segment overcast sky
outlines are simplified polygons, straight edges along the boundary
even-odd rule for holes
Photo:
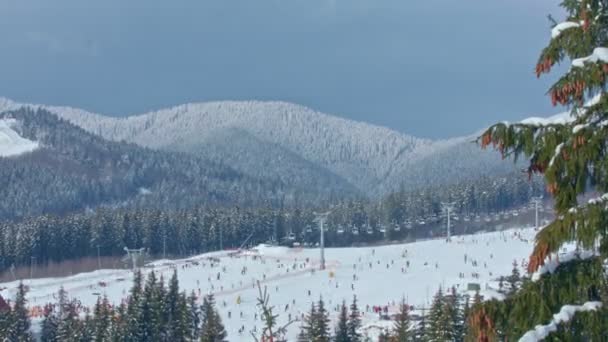
[[[284,100],[308,106],[323,112],[382,125],[421,137],[447,137],[471,133],[498,120],[514,120],[533,115],[547,115],[560,110],[551,107],[545,94],[551,78],[537,80],[533,71],[538,54],[550,38],[548,13],[559,17],[558,1],[544,0],[187,0],[172,1],[136,0],[0,0],[0,95],[20,101],[79,107],[104,114],[122,116],[189,102],[219,100]]]

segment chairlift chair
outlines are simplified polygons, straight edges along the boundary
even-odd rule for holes
[[[342,225],[339,225],[337,231],[338,234],[342,234],[344,233],[344,229],[343,229]]]

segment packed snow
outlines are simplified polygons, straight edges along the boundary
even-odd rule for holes
[[[587,302],[582,305],[566,305],[561,308],[559,313],[555,314],[549,324],[545,325],[538,325],[532,330],[523,335],[519,340],[519,342],[535,342],[544,340],[550,333],[557,331],[557,327],[559,324],[569,322],[577,312],[584,311],[594,311],[599,309],[602,305],[602,302]]]
[[[581,24],[575,22],[571,22],[567,21],[568,22],[563,22],[559,24],[558,24],[552,29],[551,34],[552,38],[554,39],[558,37],[564,31],[568,29],[581,26]]]
[[[39,143],[21,137],[13,128],[17,122],[13,119],[0,119],[0,157],[5,157],[14,156],[33,151],[39,147]]]
[[[413,305],[417,314],[429,307],[432,297],[439,287],[454,287],[465,293],[470,283],[478,284],[485,298],[501,297],[497,290],[499,276],[509,274],[514,260],[523,268],[532,247],[535,231],[529,228],[453,237],[450,243],[443,239],[421,241],[413,243],[361,248],[326,248],[327,269],[319,271],[320,250],[316,249],[302,249],[261,245],[250,250],[214,252],[180,260],[161,260],[148,264],[143,273],[154,271],[168,280],[175,268],[178,272],[181,288],[200,296],[210,293],[214,294],[231,340],[248,339],[250,330],[260,331],[261,325],[256,307],[257,289],[255,285],[258,280],[267,287],[280,322],[284,323],[289,319],[301,319],[310,308],[310,302],[323,298],[331,312],[332,320],[336,321],[338,305],[344,300],[349,303],[356,294],[363,314],[364,331],[372,336],[391,323],[382,319],[370,309],[374,306],[386,307],[390,315],[395,314],[400,300],[404,298],[408,304]],[[25,280],[30,289],[28,296],[31,305],[40,308],[46,303],[56,301],[55,295],[62,285],[71,296],[79,300],[83,306],[92,307],[100,295],[107,295],[115,305],[127,298],[132,282],[132,272],[128,270],[101,270],[64,278]],[[0,284],[0,296],[14,298],[18,281]],[[301,324],[297,322],[288,329],[289,340],[294,341]]]
[[[550,256],[543,266],[540,267],[536,272],[532,274],[532,280],[537,281],[545,274],[554,272],[560,264],[572,261],[573,260],[583,260],[598,256],[597,252],[584,250],[585,251],[579,251],[574,248],[576,246],[570,245],[562,248],[566,249],[564,252]]]
[[[537,126],[557,125],[559,124],[564,125],[573,122],[575,118],[571,114],[567,112],[563,112],[552,116],[547,118],[539,117],[531,117],[523,120],[519,123],[528,125]]]
[[[602,47],[598,47],[594,49],[592,54],[586,57],[574,59],[572,62],[572,66],[577,67],[583,67],[587,63],[594,63],[599,62],[608,63],[608,48]]]

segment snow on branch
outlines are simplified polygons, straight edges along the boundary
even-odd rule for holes
[[[561,125],[564,125],[572,122],[576,119],[567,112],[562,112],[564,113],[557,114],[547,118],[535,117],[531,117],[520,121],[520,124],[526,125],[537,126]]]
[[[608,48],[602,47],[598,47],[594,49],[592,54],[586,57],[575,59],[571,62],[573,67],[584,67],[585,63],[594,63],[600,61],[608,64]]]
[[[569,262],[575,260],[585,260],[599,255],[596,251],[587,251],[589,250],[581,251],[573,250],[568,252],[560,254],[554,254],[548,257],[544,265],[540,267],[537,271],[533,273],[531,277],[532,281],[538,281],[544,274],[549,273],[554,273],[560,264]]]
[[[564,305],[557,314],[554,315],[550,323],[546,325],[538,325],[533,329],[524,334],[519,340],[519,342],[534,342],[543,340],[551,333],[557,331],[558,324],[569,322],[577,312],[594,311],[599,309],[603,303],[596,301],[585,302],[583,305]]]
[[[552,38],[553,39],[557,38],[562,32],[568,29],[581,26],[581,24],[575,22],[567,21],[561,23],[557,25],[551,30],[551,34]]]

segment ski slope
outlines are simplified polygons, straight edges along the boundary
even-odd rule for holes
[[[38,148],[38,143],[21,137],[13,128],[17,121],[13,119],[0,119],[0,157],[6,157],[18,155],[32,151]]]
[[[180,288],[201,295],[213,292],[231,341],[251,339],[249,332],[255,329],[260,332],[261,325],[256,308],[257,289],[255,284],[258,280],[267,287],[276,313],[280,314],[280,322],[285,322],[290,318],[299,318],[309,310],[311,301],[317,301],[321,296],[326,303],[334,323],[338,314],[337,307],[344,299],[348,305],[356,294],[363,314],[364,333],[376,336],[382,327],[390,326],[390,322],[380,320],[369,308],[375,305],[388,306],[391,313],[396,312],[398,302],[403,298],[418,311],[428,307],[439,285],[445,288],[454,286],[464,293],[468,283],[479,283],[484,297],[499,296],[496,291],[498,276],[510,274],[514,259],[521,266],[531,251],[535,230],[529,228],[454,237],[450,243],[444,240],[430,240],[404,244],[358,248],[326,248],[327,270],[318,271],[320,251],[316,249],[294,249],[261,245],[251,250],[239,252],[215,252],[180,260],[158,260],[144,268],[145,273],[154,271],[168,280],[174,269],[178,269]],[[93,306],[99,295],[107,295],[114,304],[118,304],[127,297],[133,274],[127,270],[101,270],[63,278],[25,280],[30,289],[28,296],[31,305],[41,306],[48,302],[55,302],[54,295],[62,285],[71,297],[79,299],[83,305]],[[14,298],[18,282],[0,284],[0,296]],[[295,322],[289,329],[289,340],[295,340],[301,323]],[[472,277],[476,272],[479,278]],[[245,333],[238,334],[244,328]]]

